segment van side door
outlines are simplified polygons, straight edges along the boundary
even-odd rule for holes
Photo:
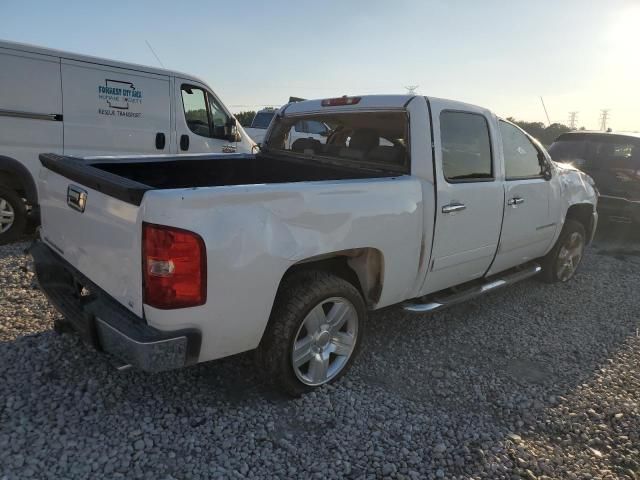
[[[175,78],[176,90],[176,119],[175,123],[178,148],[178,153],[232,153],[236,151],[237,144],[231,136],[233,128],[231,124],[235,121],[234,117],[223,107],[221,102],[203,85],[191,80]]]
[[[430,263],[422,292],[429,293],[482,277],[489,268],[497,248],[503,211],[504,195],[499,158],[494,153],[497,140],[495,118],[489,111],[468,105],[464,110],[450,110],[446,102],[436,99],[430,99],[434,138],[435,174],[437,192],[434,236]]]
[[[110,66],[72,60],[62,58],[61,62],[64,120],[64,153],[68,155],[111,155],[169,153],[171,126],[170,78],[166,76]]]
[[[552,171],[542,151],[531,141],[527,135],[516,126],[503,120],[499,120],[499,128],[505,168],[505,211],[499,248],[490,273],[496,273],[543,256],[549,249],[559,226],[559,189],[550,175]]]

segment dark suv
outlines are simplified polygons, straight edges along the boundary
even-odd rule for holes
[[[595,132],[571,132],[559,136],[551,146],[549,152],[555,161],[571,164],[590,175],[594,180],[600,195],[598,210],[603,217],[616,221],[631,222],[640,222],[640,134],[630,134]]]

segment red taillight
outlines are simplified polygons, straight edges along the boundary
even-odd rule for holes
[[[160,309],[171,309],[191,307],[201,305],[206,302],[206,251],[204,243],[200,236],[190,231],[159,225],[143,223],[143,265],[144,303]]]
[[[322,100],[321,104],[323,107],[332,106],[337,106],[354,105],[359,103],[362,97],[350,97],[344,96],[340,97]]]

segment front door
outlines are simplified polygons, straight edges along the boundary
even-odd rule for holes
[[[434,144],[437,199],[434,240],[430,265],[422,292],[429,293],[482,277],[490,266],[498,244],[504,199],[503,184],[499,175],[500,169],[493,152],[496,139],[489,126],[493,120],[488,111],[469,106],[468,111],[446,110],[438,100],[431,99],[432,122],[434,127]]]
[[[498,253],[489,273],[496,273],[540,257],[545,254],[553,240],[558,225],[555,212],[558,202],[554,200],[555,194],[552,183],[544,174],[546,161],[543,154],[519,128],[507,122],[501,120],[498,125],[501,134],[505,168],[505,207],[502,231]]]
[[[230,129],[229,125],[232,118],[222,107],[219,101],[204,86],[190,80],[183,80],[176,77],[176,88],[178,92],[176,100],[176,128],[178,153],[231,153],[236,151],[236,143],[230,139]]]

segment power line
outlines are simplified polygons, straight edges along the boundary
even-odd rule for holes
[[[569,112],[569,126],[571,130],[576,130],[577,128],[577,117],[579,112],[575,111],[571,111],[573,112]]]

